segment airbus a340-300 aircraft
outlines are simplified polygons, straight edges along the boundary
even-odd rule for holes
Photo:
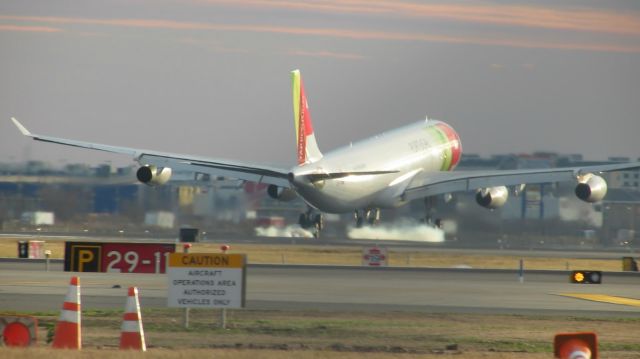
[[[292,79],[293,105],[297,146],[297,164],[290,168],[277,168],[259,164],[99,144],[33,134],[14,118],[13,122],[23,134],[39,141],[130,155],[141,165],[137,172],[138,180],[150,186],[162,185],[170,179],[172,170],[184,170],[269,184],[268,192],[271,197],[288,201],[300,195],[310,207],[309,211],[300,215],[300,224],[306,228],[314,228],[317,235],[322,228],[322,215],[311,211],[334,213],[355,212],[357,225],[361,226],[366,221],[372,223],[379,218],[379,209],[400,206],[412,200],[424,198],[426,203],[435,196],[464,191],[476,191],[477,204],[491,209],[503,206],[509,195],[509,187],[520,188],[526,184],[575,181],[575,196],[586,202],[599,202],[607,192],[607,182],[596,173],[640,167],[640,162],[565,168],[485,171],[452,171],[460,160],[462,149],[460,138],[453,128],[444,122],[428,119],[322,154],[317,145],[304,88],[299,69],[291,73]]]

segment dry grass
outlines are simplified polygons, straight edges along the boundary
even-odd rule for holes
[[[481,358],[521,358],[534,359],[551,357],[552,334],[560,332],[593,331],[598,332],[602,357],[615,359],[640,358],[640,319],[604,319],[520,316],[510,315],[400,313],[341,313],[305,311],[256,311],[250,310],[230,311],[228,315],[228,330],[215,328],[215,311],[192,311],[190,330],[181,327],[181,311],[174,309],[152,309],[144,311],[143,317],[149,350],[145,357],[169,358],[206,357],[231,358],[374,358],[441,358],[443,354],[455,354],[456,358],[472,359]],[[85,349],[81,352],[51,351],[45,343],[47,328],[53,326],[58,313],[34,313],[41,320],[39,347],[20,350],[0,348],[0,358],[14,359],[31,358],[62,359],[89,358],[137,358],[143,354],[117,351],[121,313],[117,311],[90,311],[83,314],[83,340]],[[333,247],[302,245],[233,245],[232,252],[247,254],[251,263],[324,264],[360,265],[361,248],[357,246]],[[414,266],[447,267],[466,265],[476,268],[516,268],[520,257],[488,254],[463,254],[434,251],[392,252],[389,259],[392,266]],[[603,270],[620,270],[620,261],[530,257],[524,260],[527,269],[565,269],[568,262],[571,268],[597,268]],[[16,257],[17,239],[1,239],[0,244],[0,257]],[[219,244],[195,243],[192,252],[219,252]],[[47,242],[47,248],[53,250],[53,258],[62,258],[64,243],[56,240]],[[457,350],[445,350],[447,345],[457,344]]]
[[[383,353],[356,353],[305,351],[285,352],[278,350],[225,350],[213,349],[209,350],[187,349],[176,351],[160,349],[152,349],[145,353],[127,352],[122,352],[114,350],[104,350],[86,349],[80,352],[60,351],[41,349],[13,350],[0,348],[0,354],[2,358],[11,359],[70,359],[83,358],[102,359],[106,358],[113,359],[125,358],[129,359],[144,358],[178,359],[187,358],[249,359],[259,358],[268,359],[294,358],[305,359],[332,358],[348,359],[357,358],[378,359],[393,359],[397,358],[406,359],[429,359],[442,358],[443,354],[423,354],[419,355]],[[455,355],[455,358],[466,359],[504,359],[515,358],[514,353],[477,353],[469,354]],[[518,353],[516,358],[531,359],[547,359],[552,357],[548,354],[537,354]],[[630,357],[614,357],[619,359]]]
[[[255,245],[233,245],[230,253],[246,253],[249,263],[291,264],[361,265],[361,256],[362,246],[342,246],[338,247],[303,245]],[[468,266],[475,268],[510,269],[518,268],[520,257],[516,256],[493,254],[461,254],[434,250],[422,251],[389,251],[389,266],[436,267],[447,267]],[[545,269],[554,270],[577,269],[597,269],[605,271],[621,271],[621,260],[562,258],[527,257],[524,265],[528,269]],[[0,240],[0,257],[17,257],[17,238],[5,238]],[[52,250],[52,258],[64,258],[64,242],[59,240],[46,241],[45,248]],[[204,243],[194,243],[191,252],[219,252],[220,244]]]
[[[228,358],[373,358],[438,358],[445,354],[454,354],[456,358],[551,358],[553,333],[594,330],[599,336],[601,356],[605,358],[622,359],[640,357],[640,344],[636,341],[640,333],[640,319],[613,318],[596,320],[587,318],[543,316],[461,314],[393,313],[340,313],[305,311],[263,311],[245,310],[228,312],[228,330],[216,329],[215,311],[197,310],[192,311],[192,327],[186,331],[180,324],[180,311],[175,309],[144,310],[143,317],[147,341],[150,350],[147,356],[162,358],[183,358],[197,356]],[[82,353],[51,351],[42,340],[38,347],[25,350],[0,349],[0,357],[9,359],[28,358],[46,358],[51,359],[140,357],[134,353],[117,351],[121,314],[116,311],[91,311],[83,315],[83,335],[84,349]],[[55,323],[55,315],[40,315],[42,338],[46,337],[46,326]],[[450,345],[457,345],[457,349],[445,350]]]

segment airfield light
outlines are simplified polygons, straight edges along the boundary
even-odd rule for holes
[[[222,253],[226,253],[230,248],[230,246],[225,244],[226,245],[222,245],[220,248],[222,252]]]
[[[592,332],[580,332],[578,333],[561,333],[556,335],[554,339],[554,357],[562,359],[599,359],[597,335]]]
[[[573,271],[570,278],[570,283],[585,284],[601,284],[602,280],[602,271]]]
[[[183,246],[183,252],[185,253],[189,253],[189,251],[192,246],[190,243],[185,243]]]

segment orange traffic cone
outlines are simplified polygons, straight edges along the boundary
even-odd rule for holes
[[[80,289],[80,281],[78,277],[72,277],[70,283],[69,289],[65,299],[61,313],[56,325],[52,347],[66,349],[81,349],[81,312]]]
[[[121,328],[120,349],[132,349],[146,351],[146,347],[139,302],[138,295],[138,290],[135,286],[128,289],[128,297],[126,303],[125,311]]]

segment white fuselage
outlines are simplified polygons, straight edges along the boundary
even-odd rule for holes
[[[447,171],[453,169],[459,161],[461,153],[461,143],[458,135],[450,126],[441,121],[429,120],[408,125],[327,153],[318,161],[294,167],[291,171],[291,184],[301,197],[310,205],[323,212],[334,213],[344,213],[359,209],[395,207],[405,203],[402,194],[415,175],[422,172]],[[354,173],[336,178],[312,181],[304,175],[322,174]],[[376,174],[365,174],[368,172],[383,172]]]

